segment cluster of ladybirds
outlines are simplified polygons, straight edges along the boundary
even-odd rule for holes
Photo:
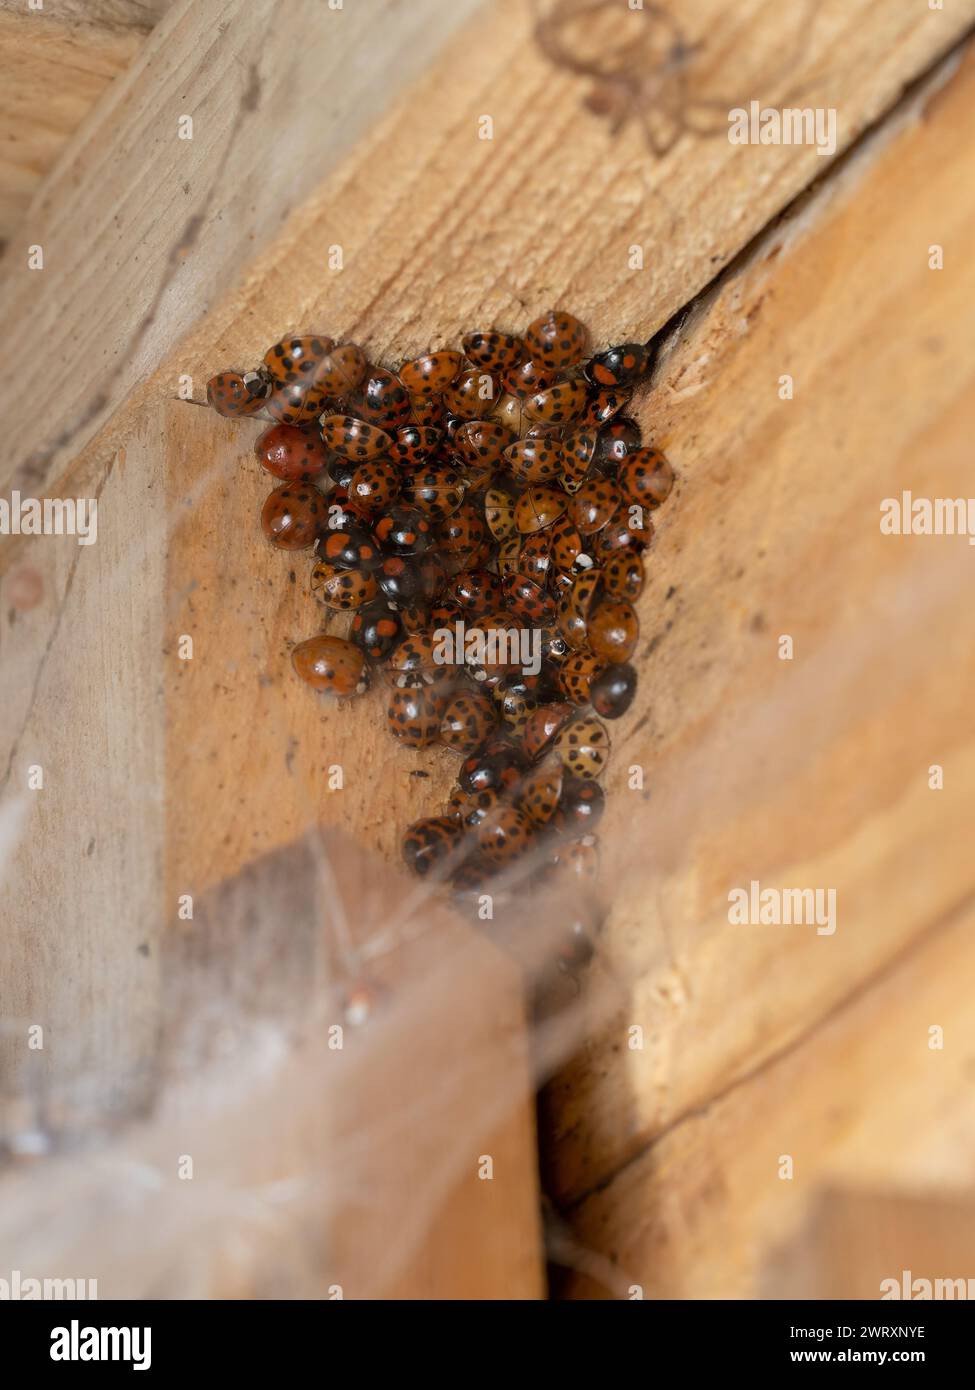
[[[265,410],[275,423],[256,442],[258,461],[280,484],[267,497],[260,520],[267,539],[284,550],[314,549],[309,588],[326,609],[352,612],[347,637],[321,632],[293,648],[294,670],[314,689],[340,697],[362,693],[377,669],[386,676],[388,729],[399,742],[416,749],[440,742],[460,757],[457,783],[443,814],[417,821],[404,834],[403,855],[416,874],[441,874],[460,890],[475,888],[535,846],[546,848],[546,869],[562,866],[585,882],[596,875],[595,827],[603,809],[602,775],[610,747],[605,724],[628,709],[638,680],[630,660],[640,632],[633,604],[645,586],[642,554],[653,537],[651,514],[670,494],[674,474],[662,453],[643,445],[638,425],[622,413],[631,390],[652,365],[649,347],[629,342],[588,357],[588,330],[568,312],[552,311],[533,321],[521,339],[492,329],[463,337],[463,351],[433,350],[392,371],[370,364],[357,344],[300,336],[274,344],[254,373],[222,372],[208,383],[208,401],[223,416],[247,416]],[[462,649],[445,665],[441,633],[459,622],[484,632],[537,630],[542,658],[538,674],[527,675],[508,649],[473,666]]]

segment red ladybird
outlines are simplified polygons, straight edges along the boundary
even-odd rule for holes
[[[511,427],[501,422],[484,420],[472,420],[461,424],[454,435],[453,446],[459,456],[470,469],[476,471],[489,471],[499,464],[504,450],[515,440],[515,432]]]
[[[297,675],[317,690],[335,696],[349,696],[362,693],[367,687],[368,677],[364,653],[347,640],[327,634],[321,634],[296,645],[292,652],[292,664]]]
[[[554,622],[556,614],[556,604],[540,585],[520,572],[504,577],[502,584],[506,606],[515,617],[532,626],[549,624]]]
[[[423,818],[410,825],[404,835],[402,843],[402,854],[405,864],[420,877],[428,875],[436,866],[441,864],[457,850],[463,834],[462,828],[454,818],[446,816]]]
[[[659,450],[649,447],[635,450],[627,454],[621,463],[617,473],[617,480],[626,500],[635,504],[652,508],[660,506],[669,496],[674,484],[674,474],[671,465]]]
[[[392,735],[403,745],[416,749],[424,748],[438,740],[441,722],[447,702],[447,694],[441,694],[435,687],[423,686],[416,687],[404,686],[392,690],[387,706],[387,725]]]
[[[313,567],[310,582],[311,593],[327,607],[342,610],[360,608],[376,596],[378,590],[376,578],[372,572],[337,568],[325,561],[319,559]]]
[[[270,493],[262,508],[261,525],[267,539],[280,548],[290,550],[303,549],[312,546],[325,525],[326,504],[325,495],[310,483],[298,484],[285,484]]]
[[[529,356],[551,371],[560,371],[581,361],[588,344],[588,331],[578,319],[565,311],[551,310],[532,322],[525,334],[525,347]]]
[[[447,411],[465,419],[478,418],[489,413],[501,394],[499,378],[482,368],[475,367],[460,373],[452,384],[443,390],[443,399]]]
[[[442,393],[455,380],[463,364],[462,355],[455,351],[441,350],[423,355],[403,365],[400,370],[400,379],[411,393],[420,395],[434,393]]]
[[[466,357],[474,366],[484,368],[492,372],[502,372],[514,366],[523,359],[525,355],[523,342],[512,335],[491,330],[472,333],[463,338],[462,343]]]
[[[366,359],[360,347],[353,343],[347,343],[333,348],[317,365],[314,375],[315,382],[327,397],[348,397],[354,393],[365,377],[367,368]]]
[[[413,403],[409,392],[398,376],[384,369],[370,365],[357,391],[347,400],[353,411],[358,417],[390,434],[409,424],[413,417]]]
[[[482,747],[493,732],[497,723],[497,712],[491,696],[479,690],[469,690],[456,694],[448,703],[441,722],[440,737],[442,742],[453,751],[467,758]]]
[[[400,493],[402,481],[402,471],[387,457],[381,456],[359,464],[355,469],[348,483],[349,499],[372,515],[388,509]]]
[[[637,672],[628,662],[609,666],[590,682],[590,700],[593,708],[602,718],[615,719],[625,714],[631,704],[637,688]]]
[[[287,481],[306,481],[318,475],[325,467],[328,461],[328,455],[320,439],[310,432],[287,425],[277,424],[268,429],[260,436],[255,445],[255,453],[263,468],[277,478]]]
[[[273,386],[277,387],[300,381],[310,384],[314,381],[316,368],[335,345],[329,337],[307,336],[287,338],[273,345],[265,354],[263,359],[265,370]]]
[[[374,459],[389,452],[394,441],[386,432],[353,416],[336,414],[325,417],[321,422],[321,436],[325,447],[357,463]]]
[[[242,373],[235,371],[226,371],[214,375],[207,383],[207,403],[220,415],[229,418],[249,417],[262,409],[266,403],[267,381],[257,373]]]
[[[594,655],[606,662],[614,664],[627,662],[635,649],[639,634],[639,622],[634,609],[626,600],[606,597],[593,608],[588,617],[587,628],[589,644]]]

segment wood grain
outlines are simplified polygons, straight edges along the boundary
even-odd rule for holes
[[[755,1148],[801,1121],[808,1145],[803,1174],[811,1182],[833,1162],[830,1097],[858,1087],[863,1178],[887,1173],[889,1146],[873,1115],[930,1105],[930,1130],[918,1139],[933,1161],[953,1149],[961,1169],[970,1161],[970,1105],[956,1109],[919,1074],[886,1066],[850,1022],[843,1046],[876,1056],[876,1072],[816,1066],[818,1040],[830,1017],[883,1019],[881,975],[899,961],[904,990],[928,959],[923,989],[949,1009],[957,968],[934,938],[975,892],[968,841],[975,801],[975,747],[965,693],[975,672],[975,645],[967,605],[971,551],[963,536],[883,536],[880,502],[909,488],[918,497],[965,497],[975,401],[970,342],[974,285],[960,249],[972,234],[975,204],[968,194],[975,67],[970,56],[952,78],[909,103],[894,122],[757,245],[682,330],[638,416],[674,461],[681,483],[662,514],[650,585],[639,606],[645,630],[638,703],[615,748],[605,839],[616,897],[601,966],[611,978],[634,981],[629,1002],[549,1090],[544,1136],[552,1190],[579,1209],[600,1250],[619,1249],[661,1296],[748,1292],[754,1240],[748,1211],[766,1198],[718,1184],[729,1214],[691,1251],[659,1250],[651,1211],[688,1208],[700,1193],[687,1156],[713,1170],[725,1098]],[[728,892],[750,884],[835,888],[839,926],[831,937],[805,927],[729,926]],[[630,765],[646,769],[645,802],[625,784]],[[929,269],[929,246],[943,244],[952,270]],[[893,1005],[883,1035],[894,1049],[899,1016]],[[630,1052],[627,1029],[642,1025],[645,1048]],[[779,399],[780,374],[794,377],[795,399]],[[794,638],[794,660],[779,660],[780,635]],[[929,787],[931,765],[944,767],[944,790]]]
[[[585,1200],[572,1215],[581,1242],[610,1255],[625,1281],[642,1285],[645,1298],[744,1298],[769,1295],[765,1274],[791,1240],[801,1240],[826,1185],[879,1194],[915,1189],[935,1195],[968,1190],[975,1175],[975,1113],[971,1104],[971,1062],[975,1040],[971,1012],[956,983],[973,965],[972,929],[975,917],[971,907],[938,924],[900,966],[826,1021],[808,1042],[787,1052],[683,1119],[601,1192]],[[570,1280],[562,1291],[572,1297],[606,1297],[606,1291],[588,1282]],[[928,1048],[931,1024],[945,1028],[944,1051]],[[792,1177],[779,1176],[785,1155],[794,1160]],[[899,1258],[911,1258],[907,1239],[899,1246]],[[970,1269],[971,1232],[965,1241]],[[840,1296],[834,1281],[828,1296]]]
[[[379,361],[409,356],[479,320],[521,327],[555,298],[589,320],[599,342],[634,334],[646,338],[706,284],[788,200],[829,165],[813,146],[731,146],[724,135],[685,137],[665,159],[654,160],[635,121],[615,137],[582,105],[588,83],[548,62],[531,39],[535,10],[523,0],[504,0],[483,10],[436,56],[409,37],[425,31],[426,7],[400,9],[396,26],[378,19],[375,4],[345,8],[340,41],[320,5],[310,5],[298,51],[290,27],[269,26],[267,5],[209,0],[172,9],[58,177],[50,179],[31,212],[31,240],[47,247],[47,268],[40,278],[15,263],[0,294],[0,311],[15,343],[22,322],[49,342],[50,368],[60,383],[56,405],[39,418],[20,410],[15,386],[0,404],[4,432],[19,444],[5,472],[45,489],[124,400],[123,431],[146,402],[145,379],[153,396],[175,395],[181,373],[192,376],[200,400],[206,378],[220,365],[252,362],[284,331],[300,325],[360,339]],[[906,0],[879,6],[836,0],[785,9],[703,0],[683,22],[688,41],[700,41],[691,86],[699,97],[732,103],[796,101],[837,108],[839,149],[846,148],[975,18],[975,0],[934,11]],[[423,75],[353,150],[379,105],[425,66]],[[323,121],[284,135],[294,107],[327,113]],[[176,141],[175,118],[188,108],[198,112],[195,141]],[[19,384],[24,368],[15,354],[3,367],[5,378]],[[328,247],[343,247],[343,271],[328,270]],[[477,138],[483,115],[494,120],[493,140]],[[601,31],[583,42],[599,54],[608,37]],[[644,25],[646,15],[621,11],[619,23]],[[451,26],[471,11],[468,4],[450,6]],[[204,329],[172,351],[206,311]],[[114,202],[104,183],[120,191],[111,221],[102,212]],[[644,270],[631,269],[634,246],[643,252]],[[437,39],[450,37],[438,8]],[[368,55],[365,67],[347,61],[351,53]],[[270,251],[242,270],[280,232]]]
[[[54,168],[61,152],[117,75],[124,72],[141,48],[148,33],[167,8],[170,0],[57,0],[41,9],[28,9],[28,0],[0,0],[0,173],[0,247],[16,232],[42,179]]]

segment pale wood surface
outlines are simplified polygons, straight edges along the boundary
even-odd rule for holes
[[[28,0],[0,0],[0,241],[0,247],[16,232],[42,178],[50,172],[64,147],[115,77],[123,72],[141,48],[147,34],[169,6],[170,0],[49,0],[44,9],[28,9]]]
[[[762,1276],[763,1293],[770,1298],[825,1298],[873,1300],[894,1294],[887,1280],[896,1280],[899,1298],[924,1295],[924,1285],[915,1281],[962,1280],[964,1285],[943,1291],[941,1297],[969,1297],[973,1278],[972,1244],[975,1227],[975,1200],[970,1189],[958,1189],[945,1195],[905,1191],[877,1194],[839,1188],[826,1191],[812,1204],[808,1224],[794,1241],[775,1252]]]
[[[421,795],[409,773],[424,762],[394,748],[378,730],[383,694],[345,710],[329,708],[290,678],[289,644],[321,623],[304,585],[309,559],[255,545],[256,564],[237,565],[241,537],[258,538],[256,510],[267,488],[237,429],[190,404],[169,403],[150,417],[100,482],[100,523],[110,535],[87,549],[70,540],[35,551],[45,598],[26,614],[4,602],[4,698],[12,720],[5,802],[27,810],[3,878],[1,1098],[26,1097],[1,1116],[76,1144],[93,1126],[151,1117],[109,1149],[106,1165],[146,1164],[162,1178],[145,1220],[189,1223],[273,1182],[310,1184],[315,1195],[301,1234],[309,1249],[290,1260],[264,1229],[254,1237],[265,1261],[233,1258],[233,1238],[216,1227],[197,1257],[186,1248],[165,1292],[215,1295],[313,1291],[337,1279],[349,1297],[539,1297],[542,1289],[532,1091],[520,976],[515,964],[455,917],[447,917],[386,863]],[[87,1249],[109,1292],[145,1291],[162,1243],[143,1264],[131,1220],[103,1252],[91,1226],[106,1196],[99,1162],[78,1174],[80,1229],[66,1222],[61,1243],[45,1171],[6,1190],[18,1215],[0,1236],[13,1267],[32,1267],[41,1247],[21,1224],[22,1202],[37,1208],[39,1239],[52,1240],[52,1269]],[[194,1061],[228,1037],[244,1058],[271,1026],[299,1048],[279,1061],[276,1086],[261,1069],[245,1105],[238,1068],[220,1089]],[[321,1045],[327,1026],[342,1019],[341,990],[364,977],[385,989],[382,1018],[335,1055]],[[358,828],[359,845],[332,847],[328,878],[308,848],[328,823]],[[195,1154],[208,1179],[184,1204],[173,1169],[180,1153]],[[328,793],[322,767],[339,760],[348,771],[345,790]],[[45,1027],[44,1052],[27,1052],[27,1027]],[[44,789],[26,792],[27,770],[44,766]],[[476,1176],[482,1153],[496,1163],[491,1182]],[[177,904],[193,896],[193,921],[176,921]],[[172,1088],[190,1092],[168,1122]],[[181,636],[193,636],[193,659],[179,660]]]
[[[801,1238],[825,1184],[876,1193],[914,1189],[935,1195],[970,1189],[975,1171],[975,1112],[971,1100],[971,1062],[975,1033],[971,1007],[957,981],[969,976],[975,962],[972,907],[931,928],[911,956],[861,996],[823,1022],[807,1042],[783,1053],[686,1116],[621,1172],[614,1182],[573,1211],[573,1225],[583,1243],[611,1255],[625,1281],[642,1284],[645,1298],[743,1298],[769,1295],[765,1270],[782,1245]],[[571,1296],[606,1297],[604,1289],[578,1279],[565,1290]],[[928,1048],[928,1029],[934,1022],[946,1030],[943,1052]],[[886,1246],[906,1262],[914,1256],[907,1236]],[[944,1269],[944,1275],[971,1273],[971,1230],[958,1244],[967,1251],[967,1270]],[[780,1158],[794,1159],[792,1179],[779,1177]],[[804,1263],[801,1277],[814,1280],[816,1271]],[[842,1297],[842,1286],[832,1283],[828,1295]]]
[[[970,442],[975,419],[975,382],[970,352],[975,284],[963,248],[975,225],[971,174],[975,68],[970,57],[947,85],[922,95],[751,253],[703,304],[665,363],[639,417],[671,456],[682,482],[661,519],[651,587],[640,603],[646,639],[638,706],[614,758],[605,838],[617,897],[601,963],[614,979],[636,980],[628,1003],[549,1090],[545,1138],[555,1192],[579,1209],[580,1228],[661,1296],[752,1293],[755,1258],[799,1191],[762,1165],[793,1151],[804,1190],[837,1167],[867,1183],[895,1174],[908,1182],[944,1164],[970,1183],[975,1162],[962,990],[975,882],[969,846],[975,799],[975,747],[967,695],[975,671],[969,547],[964,537],[886,537],[878,529],[885,496],[964,497],[970,489]],[[837,933],[819,938],[807,927],[729,926],[727,893],[756,879],[764,886],[836,888]],[[950,1017],[956,1037],[944,1054],[927,1055],[923,1030]],[[646,767],[647,803],[637,818],[623,763]],[[890,1125],[919,1131],[907,1149],[891,1141]],[[627,1050],[627,1027],[644,1026],[645,1050]],[[944,245],[946,270],[928,269],[928,247]],[[794,401],[776,395],[781,372],[795,378]],[[777,659],[781,633],[794,637],[794,661]],[[944,790],[929,789],[930,765],[944,766]]]
[[[589,320],[600,341],[634,333],[646,338],[707,282],[793,196],[830,163],[809,146],[730,146],[725,135],[688,137],[658,162],[633,121],[617,136],[582,106],[587,81],[551,65],[531,40],[535,9],[523,0],[503,0],[486,7],[432,60],[425,4],[399,8],[393,25],[377,0],[328,16],[314,0],[290,0],[289,16],[308,6],[305,24],[271,25],[272,1],[200,0],[171,9],[59,173],[47,181],[32,209],[30,241],[45,244],[48,267],[40,277],[12,259],[0,297],[0,313],[15,344],[27,325],[48,344],[48,368],[60,389],[41,417],[18,406],[26,363],[17,352],[1,365],[10,386],[0,407],[3,433],[18,442],[3,471],[43,490],[122,401],[121,429],[144,407],[143,381],[153,395],[174,395],[180,373],[193,375],[198,399],[214,367],[252,361],[289,327],[315,327],[362,340],[379,359],[412,354],[478,320],[521,326],[556,298]],[[939,12],[910,1],[826,0],[812,7],[701,0],[681,13],[687,39],[706,41],[691,75],[694,94],[726,103],[794,101],[838,108],[840,149],[845,148],[975,17],[975,0],[959,0]],[[466,3],[435,8],[438,42],[475,7]],[[423,67],[423,76],[357,144],[383,102]],[[242,280],[242,268],[318,184],[314,194]],[[196,112],[196,140],[175,139],[176,116]],[[286,137],[293,108],[323,113]],[[328,247],[344,247],[345,269],[329,272]],[[478,140],[480,116],[494,117],[494,139]],[[584,52],[605,53],[606,35],[582,42]],[[632,246],[644,249],[645,271],[630,269]],[[171,351],[207,310],[203,331]],[[646,16],[627,12],[619,21],[644,25]]]

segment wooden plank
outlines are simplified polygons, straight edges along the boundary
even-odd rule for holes
[[[52,169],[63,148],[113,80],[136,56],[148,33],[168,6],[169,0],[58,0],[44,8],[29,10],[27,0],[0,0],[0,170],[0,247],[16,231],[42,178]]]
[[[616,136],[582,106],[586,82],[551,63],[532,41],[533,11],[519,0],[505,0],[477,15],[432,63],[426,6],[401,7],[395,25],[365,7],[347,6],[340,21],[312,0],[293,0],[308,7],[297,51],[292,26],[268,25],[268,0],[241,8],[230,0],[176,7],[32,209],[24,235],[46,247],[46,274],[30,274],[15,254],[0,304],[13,343],[22,322],[50,343],[50,370],[61,384],[56,407],[37,417],[16,405],[25,364],[14,353],[2,369],[13,386],[0,406],[5,435],[19,442],[6,473],[43,490],[111,413],[162,363],[150,392],[174,396],[181,373],[192,376],[200,399],[206,377],[223,362],[251,362],[289,326],[314,326],[363,341],[378,359],[406,357],[480,319],[520,326],[555,297],[590,321],[599,341],[651,333],[705,284],[791,197],[828,166],[813,146],[731,146],[725,137],[689,137],[654,161],[636,121]],[[941,12],[903,0],[883,5],[837,0],[788,12],[751,0],[728,10],[721,0],[706,0],[685,23],[688,40],[698,40],[692,89],[704,97],[777,102],[800,92],[803,104],[839,107],[841,150],[975,20],[975,0],[961,0]],[[242,283],[239,272],[341,156],[343,160]],[[428,70],[362,144],[352,146],[385,98],[427,63]],[[473,9],[468,3],[437,10],[438,42]],[[296,105],[327,112],[324,123],[308,122],[300,141],[287,121]],[[176,118],[190,108],[198,115],[194,142],[175,140]],[[327,247],[345,251],[341,274],[327,269]],[[135,390],[122,429],[143,406],[146,392]],[[169,352],[207,310],[203,332]],[[623,9],[618,23],[646,25],[647,15]],[[484,115],[494,120],[493,139],[477,138]],[[645,270],[632,270],[634,245],[643,251]],[[603,30],[583,41],[603,52]]]
[[[964,344],[972,338],[974,280],[961,260],[945,271],[928,269],[929,246],[965,246],[975,220],[969,180],[975,64],[970,57],[946,85],[919,95],[893,124],[757,245],[680,334],[639,414],[645,427],[668,451],[680,476],[679,491],[660,520],[652,583],[641,601],[644,681],[613,758],[605,835],[615,907],[603,954],[603,984],[621,980],[630,994],[605,1029],[595,1020],[586,1048],[549,1090],[544,1136],[552,1190],[566,1203],[609,1183],[595,1207],[605,1219],[637,1192],[628,1164],[649,1184],[642,1206],[669,1199],[652,1173],[661,1138],[788,1051],[969,897],[975,885],[968,845],[975,787],[975,745],[965,697],[975,666],[967,599],[969,549],[963,537],[881,535],[881,501],[910,488],[917,497],[965,497],[975,405],[975,377]],[[755,880],[768,886],[818,886],[837,890],[838,930],[729,925],[728,893]],[[626,786],[630,765],[646,768],[645,803]],[[629,1051],[627,1029],[637,1023],[644,1029],[645,1049]],[[780,634],[794,638],[795,660],[779,660]],[[795,379],[794,400],[777,396],[782,373]],[[944,790],[931,790],[929,767],[944,766]],[[756,1126],[767,1124],[755,1080]],[[890,1069],[877,1067],[875,1088],[887,1087]]]
[[[481,936],[446,915],[363,845],[381,847],[390,858],[417,799],[416,760],[375,736],[383,696],[331,713],[289,678],[288,644],[319,624],[305,587],[307,563],[261,546],[255,566],[228,565],[226,537],[255,526],[261,483],[254,460],[241,468],[241,434],[192,404],[168,402],[97,484],[103,538],[92,547],[42,537],[29,552],[42,602],[25,612],[15,606],[28,567],[22,564],[4,579],[2,695],[12,726],[4,729],[5,807],[34,799],[4,872],[0,1077],[0,1135],[15,1151],[38,1135],[72,1146],[111,1125],[123,1134],[98,1163],[66,1184],[92,1206],[60,1241],[65,1212],[48,1193],[49,1170],[8,1191],[18,1215],[0,1236],[14,1267],[64,1268],[82,1254],[107,1291],[191,1278],[184,1266],[160,1272],[172,1233],[148,1250],[138,1223],[122,1222],[116,1243],[99,1249],[105,1183],[150,1168],[160,1179],[145,1220],[157,1230],[218,1214],[203,1286],[212,1296],[259,1294],[285,1275],[281,1228],[256,1231],[254,1264],[227,1255],[242,1191],[291,1182],[310,1194],[295,1219],[311,1249],[289,1276],[295,1293],[342,1283],[348,1297],[540,1297],[542,1285],[533,1104],[520,971]],[[380,990],[381,1016],[338,1056],[323,1044],[361,973]],[[207,1178],[193,1216],[177,1198],[179,1153],[194,1154]],[[324,849],[318,835],[327,822],[358,829],[358,843]],[[343,791],[329,791],[322,761],[348,769]],[[28,1026],[44,1026],[44,1051],[28,1051]],[[27,793],[28,770],[45,768],[44,790]],[[496,1164],[491,1181],[477,1175],[482,1154]],[[190,636],[193,656],[183,661],[180,640]],[[49,1239],[54,1264],[37,1263]],[[190,896],[192,919],[176,919]]]
[[[975,1201],[969,1189],[945,1196],[913,1191],[873,1194],[855,1190],[831,1189],[814,1203],[808,1224],[795,1241],[774,1252],[762,1277],[763,1294],[772,1299],[836,1299],[971,1298]]]
[[[161,357],[240,275],[242,263],[269,240],[310,189],[344,156],[396,92],[418,72],[480,0],[460,0],[446,11],[432,0],[403,5],[387,0],[334,8],[317,0],[291,0],[285,18],[276,0],[179,0],[159,23],[140,53],[69,147],[31,204],[10,254],[0,313],[11,333],[18,313],[29,306],[33,329],[53,350],[44,370],[60,382],[56,407],[31,416],[38,427],[19,462],[35,455],[28,473],[35,488],[49,476],[42,459],[51,446],[70,458],[126,394],[156,368]],[[43,247],[44,273],[28,269],[28,247]],[[322,276],[327,248],[317,259]]]
[[[959,981],[975,964],[972,906],[939,924],[901,964],[849,1006],[837,1010],[806,1042],[758,1069],[675,1125],[601,1191],[586,1199],[571,1215],[579,1242],[611,1257],[623,1285],[641,1284],[644,1298],[744,1298],[769,1295],[768,1277],[783,1246],[801,1240],[825,1186],[882,1194],[915,1189],[945,1195],[967,1189],[975,1134],[970,1072],[975,1022]],[[562,1289],[569,1297],[607,1297],[606,1289],[573,1276]],[[969,1228],[955,1250],[967,1251],[967,1269],[942,1269],[942,1276],[970,1273],[972,1242]],[[931,1024],[944,1028],[944,1050],[929,1048]],[[843,1297],[843,1280],[822,1290],[831,1297]],[[792,1177],[781,1177],[781,1160],[793,1159]],[[881,1248],[895,1259],[893,1243]],[[914,1258],[905,1244],[901,1257]]]

